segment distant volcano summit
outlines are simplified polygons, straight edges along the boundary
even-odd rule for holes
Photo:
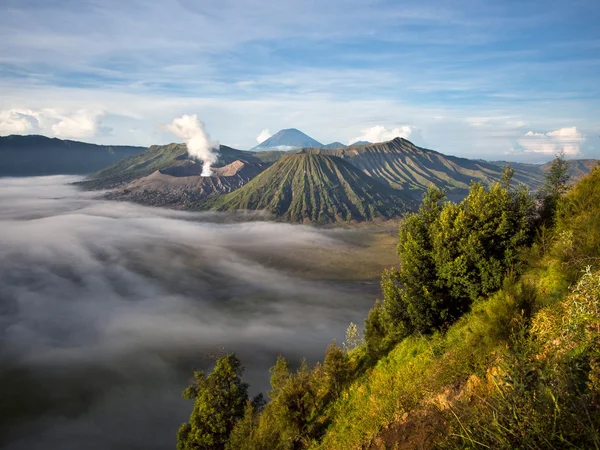
[[[253,151],[276,150],[293,150],[303,148],[320,148],[324,145],[295,128],[281,130],[263,142],[251,149]]]

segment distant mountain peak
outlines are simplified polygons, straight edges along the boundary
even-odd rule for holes
[[[290,128],[286,129],[283,129],[250,150],[252,151],[267,150],[291,150],[303,148],[321,148],[322,144],[299,130],[295,128]]]
[[[371,142],[367,141],[358,141],[348,145],[351,146],[360,146],[373,144]]]
[[[327,149],[336,149],[345,147],[346,146],[342,143],[338,141],[336,141],[322,146],[322,148]]]

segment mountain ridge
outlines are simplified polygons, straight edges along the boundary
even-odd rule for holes
[[[38,176],[63,174],[76,175],[83,175],[95,172],[123,158],[143,152],[147,147],[115,145],[100,145],[84,142],[54,138],[38,135],[14,135],[0,136],[0,176]]]
[[[172,143],[165,145],[153,145],[141,154],[132,156],[124,159],[91,175],[79,185],[84,188],[92,190],[117,188],[142,177],[149,176],[155,171],[183,165],[192,160],[188,154],[186,144]],[[218,149],[219,159],[215,167],[226,165],[238,160],[246,162],[263,163],[262,159],[255,153],[236,149],[223,145]],[[269,152],[264,152],[265,156],[269,156]]]
[[[419,201],[424,191],[431,185],[446,189],[451,200],[463,199],[473,181],[488,185],[502,180],[503,164],[446,155],[436,151],[419,147],[400,137],[387,142],[331,148],[306,148],[288,152],[268,150],[256,152],[233,149],[224,145],[219,148],[219,161],[214,166],[216,180],[201,180],[201,163],[190,158],[185,145],[175,143],[162,146],[153,146],[141,154],[129,157],[93,174],[79,185],[87,189],[118,189],[109,198],[135,201],[139,203],[183,209],[205,208],[236,209],[271,209],[279,219],[294,221],[338,221],[345,217],[359,217],[363,220],[371,220],[376,214],[328,213],[318,214],[321,209],[317,202],[329,205],[333,196],[338,205],[341,201],[334,193],[327,192],[317,195],[308,192],[306,213],[298,214],[298,206],[282,208],[272,193],[290,190],[275,169],[269,170],[272,165],[290,173],[289,162],[283,165],[278,162],[295,155],[317,155],[337,160],[323,159],[309,166],[307,182],[311,189],[326,190],[337,184],[327,177],[340,172],[338,159],[362,174],[359,181],[370,189],[373,182],[385,187],[387,193],[405,203],[410,199]],[[513,182],[522,184],[534,190],[543,185],[546,178],[541,166],[515,164]],[[265,187],[265,194],[268,200],[262,201],[245,190],[238,194],[234,194],[260,176]],[[244,177],[230,178],[228,174],[220,173],[220,167],[235,163],[244,167]],[[359,179],[346,168],[341,179],[347,176],[353,181],[345,185],[355,185]],[[576,169],[583,172],[591,167],[591,162],[585,161]],[[351,209],[362,202],[350,202],[346,207]],[[298,176],[294,181],[300,186],[302,180]],[[264,181],[264,177],[272,177],[271,181]],[[299,165],[302,158],[295,159]]]
[[[425,190],[432,184],[461,196],[468,189],[470,184],[475,181],[479,181],[487,185],[500,180],[503,168],[492,163],[446,155],[434,150],[422,148],[403,138],[396,138],[390,141],[373,144],[346,147],[338,149],[302,149],[300,152],[338,156],[348,161],[367,174],[383,182],[396,189],[412,191],[418,193]],[[524,184],[533,189],[540,187],[544,181],[544,173],[516,169],[513,178],[515,182]]]
[[[336,156],[305,154],[291,154],[282,158],[239,189],[229,194],[211,199],[201,207],[222,211],[245,210],[267,210],[281,220],[293,222],[309,222],[321,224],[349,221],[357,221],[389,218],[401,214],[412,206],[409,200],[400,192],[394,190],[363,173],[351,164]]]

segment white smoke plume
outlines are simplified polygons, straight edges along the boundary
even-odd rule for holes
[[[181,138],[185,141],[189,155],[193,158],[201,160],[203,165],[201,176],[212,176],[211,166],[218,161],[218,155],[219,143],[216,141],[211,141],[209,136],[205,129],[204,123],[198,119],[197,115],[183,115],[182,117],[174,119],[171,123],[165,126],[168,131]]]

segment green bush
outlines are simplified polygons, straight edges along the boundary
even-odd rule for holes
[[[194,401],[194,405],[189,422],[185,423],[180,427],[177,437],[177,450],[197,450],[201,449],[212,450],[224,449],[230,434],[235,424],[244,414],[244,408],[248,398],[247,390],[248,386],[240,380],[243,369],[241,363],[234,354],[229,354],[218,359],[214,371],[207,376],[202,371],[194,373],[194,383],[184,391],[183,397]]]
[[[522,248],[532,242],[533,234],[534,204],[527,191],[522,189],[512,190],[497,183],[486,190],[481,184],[474,183],[468,195],[460,204],[444,203],[445,194],[437,188],[429,189],[418,212],[408,216],[399,229],[398,255],[400,260],[400,268],[384,272],[382,279],[383,303],[380,311],[374,310],[367,320],[366,344],[372,348],[380,348],[385,340],[381,335],[381,330],[385,328],[385,335],[395,341],[414,333],[429,333],[448,326],[466,312],[474,301],[499,289],[508,270],[518,273],[522,268],[519,253]],[[373,339],[378,342],[368,342]]]
[[[462,402],[454,406],[449,417],[450,431],[441,446],[448,448],[485,448],[504,449],[525,448],[536,449],[559,448],[600,448],[600,272],[593,273],[588,270],[566,299],[557,305],[542,309],[533,319],[531,327],[522,326],[521,331],[513,334],[510,347],[496,367],[488,371],[486,382],[481,384]]]

